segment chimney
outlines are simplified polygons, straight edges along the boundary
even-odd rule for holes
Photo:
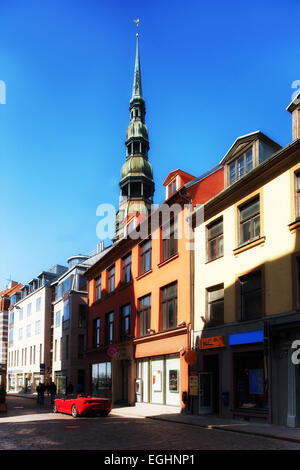
[[[294,98],[287,108],[287,112],[288,110],[292,115],[292,137],[293,141],[300,137],[300,91]]]
[[[14,287],[18,285],[18,282],[10,280],[8,285],[8,289],[12,289],[10,288]]]

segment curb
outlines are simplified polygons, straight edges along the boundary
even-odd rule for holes
[[[169,422],[173,422],[179,424],[200,427],[206,429],[229,432],[236,433],[240,433],[248,435],[259,436],[267,438],[292,442],[300,444],[300,438],[295,438],[287,436],[280,436],[272,434],[243,430],[227,428],[222,428],[217,425],[208,425],[195,423],[191,423],[185,422],[178,420],[169,420],[165,418],[156,417],[150,416],[146,416],[147,419]]]

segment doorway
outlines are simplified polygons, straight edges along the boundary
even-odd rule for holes
[[[219,414],[220,408],[220,391],[219,368],[219,354],[207,354],[203,356],[203,371],[199,375],[199,414],[207,413],[214,414]]]

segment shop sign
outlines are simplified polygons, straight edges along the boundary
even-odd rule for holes
[[[190,375],[189,378],[189,392],[191,396],[198,396],[198,375]]]
[[[199,349],[209,349],[214,348],[225,347],[224,341],[224,337],[222,336],[213,336],[215,337],[201,338],[199,342]]]
[[[40,375],[45,375],[45,364],[44,363],[40,363]]]
[[[256,331],[252,331],[250,332],[233,334],[229,335],[229,345],[231,346],[245,344],[255,343],[260,342],[264,342],[264,331],[262,330],[258,330]]]

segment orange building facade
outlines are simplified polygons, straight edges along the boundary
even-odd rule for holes
[[[103,252],[100,258],[85,274],[89,282],[88,348],[87,355],[90,392],[97,395],[112,397],[113,403],[126,403],[133,405],[137,402],[171,405],[184,408],[187,404],[189,369],[190,332],[192,327],[193,311],[193,242],[187,229],[187,207],[191,208],[208,200],[212,194],[218,194],[223,188],[223,167],[218,167],[197,179],[179,170],[173,171],[165,181],[167,199],[164,204],[155,209],[150,216],[125,237],[128,230],[124,226],[124,236]]]

